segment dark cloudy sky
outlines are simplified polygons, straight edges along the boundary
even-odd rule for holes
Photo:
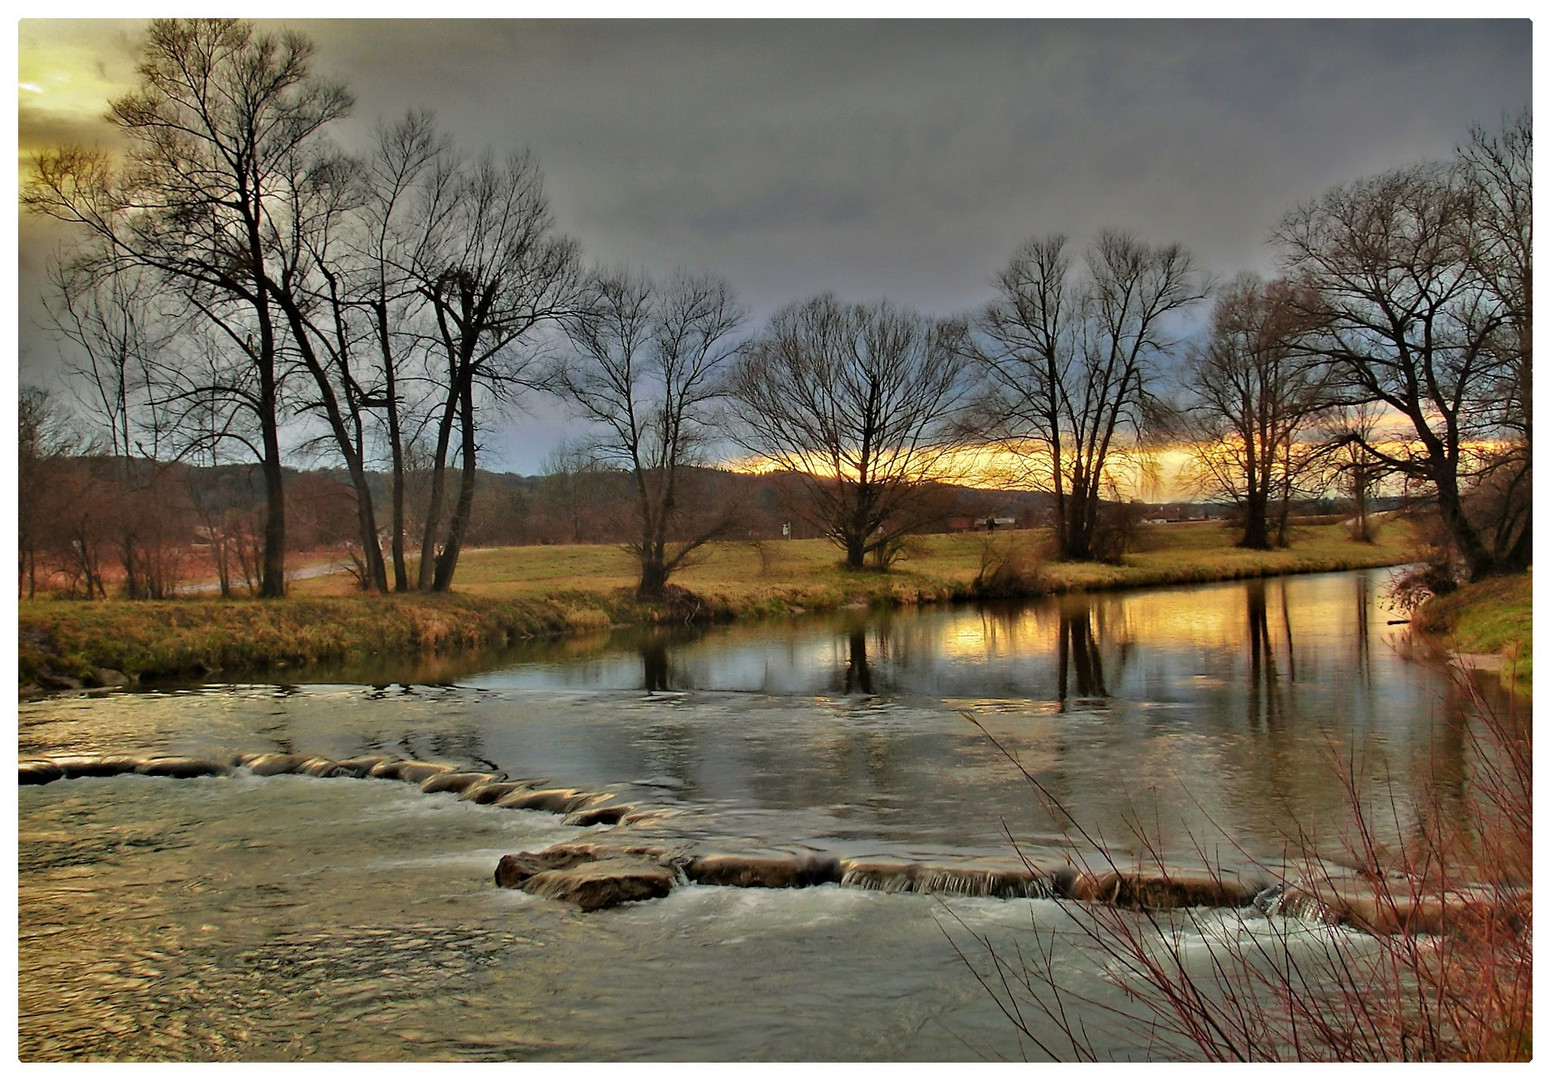
[[[317,68],[349,82],[358,104],[341,141],[358,140],[374,121],[428,105],[467,149],[530,147],[541,162],[558,222],[593,260],[667,271],[680,266],[727,276],[756,317],[826,289],[858,301],[884,297],[940,314],[973,308],[988,298],[990,276],[1028,236],[1060,231],[1083,243],[1104,227],[1126,228],[1151,241],[1180,241],[1215,275],[1275,270],[1266,236],[1284,211],[1340,182],[1452,152],[1476,122],[1492,127],[1531,103],[1531,26],[1526,20],[1341,22],[1307,21],[624,22],[286,21],[318,42]],[[136,22],[23,20],[19,40],[21,154],[61,139],[94,139],[102,101],[131,80]],[[24,220],[20,229],[19,311],[22,382],[47,382],[58,350],[31,327],[48,229]],[[554,411],[543,409],[493,439],[503,467],[532,473],[559,436]]]

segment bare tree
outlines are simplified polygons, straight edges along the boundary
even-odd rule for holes
[[[603,433],[593,445],[600,457],[623,468],[634,481],[637,532],[628,546],[641,567],[637,593],[642,598],[660,598],[671,574],[699,547],[726,529],[727,511],[695,514],[685,500],[684,479],[690,467],[702,463],[724,369],[740,348],[737,333],[745,318],[728,286],[720,280],[680,275],[665,286],[623,272],[595,276],[584,313],[567,326],[577,361],[556,364],[548,382]]]
[[[424,295],[416,289],[413,270],[428,232],[416,223],[416,192],[423,179],[434,171],[437,162],[451,152],[449,140],[436,134],[431,114],[417,111],[396,125],[379,127],[374,148],[364,163],[365,187],[361,209],[360,256],[364,269],[360,300],[368,312],[380,370],[380,395],[365,403],[383,409],[391,474],[391,548],[395,592],[409,589],[405,540],[408,524],[406,508],[410,405],[406,400],[406,360],[420,351],[423,338],[413,330],[426,305]]]
[[[176,493],[167,487],[165,452],[174,451],[168,402],[169,370],[176,367],[177,314],[146,268],[89,249],[74,259],[53,261],[49,269],[50,293],[44,298],[52,330],[74,347],[66,366],[87,419],[102,427],[110,453],[112,478],[104,476],[104,497],[113,499],[112,532],[124,573],[124,592],[131,598],[161,598],[172,590],[173,546],[179,538],[173,514]]]
[[[519,152],[498,166],[489,156],[470,166],[446,156],[424,181],[418,212],[430,231],[418,247],[413,269],[416,287],[433,312],[442,368],[429,504],[425,519],[418,588],[441,591],[450,587],[465,536],[477,479],[477,413],[480,391],[500,399],[536,382],[539,355],[536,348],[543,331],[577,312],[581,285],[576,244],[554,234],[540,171],[532,156]],[[457,500],[442,532],[446,480],[455,434],[461,467]]]
[[[311,71],[312,44],[296,33],[259,33],[248,23],[231,20],[153,20],[142,51],[137,90],[111,103],[109,118],[126,139],[126,161],[118,170],[104,151],[69,146],[40,155],[22,195],[25,207],[84,227],[118,259],[140,264],[163,274],[227,332],[251,369],[266,494],[263,595],[283,595],[285,523],[280,438],[280,332],[275,319],[270,241],[284,170],[295,153],[352,106],[350,97],[341,85],[318,78]]]
[[[1500,345],[1514,317],[1513,308],[1477,267],[1477,199],[1455,166],[1425,165],[1376,176],[1336,188],[1285,216],[1276,234],[1295,282],[1312,300],[1306,312],[1319,330],[1304,337],[1302,346],[1328,361],[1343,402],[1385,405],[1409,430],[1384,439],[1348,432],[1366,454],[1396,474],[1433,490],[1440,516],[1472,580],[1513,567],[1525,553],[1509,537],[1490,542],[1465,507],[1468,488],[1492,462],[1490,450],[1508,428],[1504,404],[1513,401],[1523,376],[1517,351]]]
[[[1386,475],[1386,466],[1363,447],[1372,444],[1379,438],[1381,413],[1376,404],[1366,402],[1353,405],[1334,405],[1327,407],[1320,426],[1324,433],[1315,436],[1324,451],[1319,460],[1324,486],[1333,488],[1349,497],[1352,505],[1351,538],[1364,543],[1374,543],[1377,533],[1372,510],[1373,494]]]
[[[73,430],[69,417],[47,391],[34,387],[22,387],[18,400],[17,513],[20,593],[32,600],[37,592],[39,555],[47,543],[52,526],[60,516],[62,462],[81,448],[81,440]]]
[[[81,259],[54,259],[48,268],[49,292],[44,298],[50,329],[75,347],[65,366],[78,385],[77,395],[90,416],[103,426],[113,456],[127,459],[137,454],[153,457],[159,453],[165,425],[158,414],[158,397],[164,381],[159,369],[176,333],[175,324],[163,307],[161,291],[144,268],[131,264],[114,265],[114,259],[89,252]]]
[[[349,477],[355,505],[362,588],[386,592],[386,572],[378,535],[374,499],[367,473],[368,456],[367,431],[368,409],[377,403],[369,383],[378,375],[371,366],[373,335],[364,323],[358,291],[364,268],[351,263],[348,239],[362,195],[359,163],[326,148],[306,148],[290,155],[282,174],[286,212],[269,240],[277,276],[269,283],[275,305],[284,316],[290,343],[309,379],[295,396],[299,411],[322,419],[326,434],[321,441],[338,453]]]
[[[1505,561],[1515,568],[1530,564],[1532,550],[1532,121],[1527,110],[1506,122],[1498,133],[1476,126],[1458,155],[1465,187],[1472,198],[1469,266],[1500,305],[1504,317],[1489,348],[1510,368],[1512,391],[1503,404],[1501,427],[1510,436],[1488,462],[1488,476],[1483,478],[1496,496],[1491,542],[1493,549],[1506,552]]]
[[[731,433],[747,450],[800,477],[810,496],[814,523],[845,552],[845,566],[860,570],[868,556],[885,569],[899,552],[903,536],[925,525],[935,511],[923,496],[934,482],[948,479],[952,454],[966,438],[955,422],[968,395],[962,323],[931,320],[887,304],[845,304],[828,294],[778,312],[735,367],[728,385],[742,426]]]
[[[998,296],[980,317],[974,352],[989,383],[987,434],[1028,457],[1032,482],[1054,495],[1055,530],[1060,553],[1068,559],[1087,559],[1101,553],[1102,497],[1117,490],[1116,465],[1139,446],[1148,426],[1158,362],[1172,354],[1171,318],[1205,296],[1206,287],[1187,253],[1177,245],[1151,247],[1123,233],[1104,232],[1086,256],[1084,275],[1077,277],[1063,235],[1033,240],[1020,249],[997,279]]]
[[[1191,352],[1185,375],[1190,399],[1185,427],[1190,438],[1197,477],[1205,489],[1232,502],[1243,516],[1243,532],[1239,547],[1263,549],[1286,544],[1287,517],[1293,496],[1314,476],[1319,455],[1309,437],[1312,423],[1326,406],[1325,369],[1318,359],[1297,351],[1295,340],[1304,321],[1289,300],[1289,286],[1284,282],[1265,283],[1254,275],[1242,275],[1218,295],[1208,339]]]

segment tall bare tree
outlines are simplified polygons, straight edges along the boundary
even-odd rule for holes
[[[380,394],[367,403],[382,408],[388,443],[391,478],[390,540],[395,592],[409,589],[405,540],[408,523],[406,507],[412,404],[407,401],[406,378],[410,356],[420,353],[423,336],[415,331],[426,306],[424,296],[415,286],[414,268],[419,261],[420,247],[430,238],[423,222],[416,222],[417,194],[424,179],[451,150],[449,141],[436,133],[432,114],[414,111],[398,124],[378,127],[374,148],[364,163],[365,188],[360,211],[359,257],[364,268],[360,300],[369,314],[380,370]]]
[[[387,591],[386,572],[379,539],[374,498],[368,475],[368,408],[376,403],[370,383],[380,376],[371,363],[374,339],[361,316],[361,279],[369,270],[352,263],[349,240],[362,196],[360,164],[326,147],[313,147],[291,154],[283,174],[284,216],[277,215],[269,242],[275,274],[269,285],[275,305],[284,318],[288,340],[308,378],[300,381],[294,397],[298,411],[321,420],[327,434],[321,440],[342,458],[354,498],[362,587],[379,592]]]
[[[1503,404],[1502,429],[1508,437],[1489,463],[1489,483],[1501,496],[1490,543],[1504,552],[1508,566],[1528,566],[1532,556],[1532,121],[1526,110],[1493,132],[1477,125],[1458,154],[1465,188],[1473,199],[1469,257],[1471,268],[1501,306],[1504,317],[1490,347],[1511,369],[1512,391]]]
[[[737,333],[745,318],[728,285],[719,280],[681,275],[663,286],[625,272],[595,276],[583,314],[568,323],[576,358],[554,366],[549,382],[579,413],[603,433],[593,444],[600,457],[622,468],[633,478],[638,532],[628,546],[641,567],[637,593],[641,598],[660,598],[669,578],[694,551],[726,528],[728,514],[686,504],[684,482],[690,467],[703,462],[703,450],[712,437],[713,408],[722,391],[721,373],[741,347]]]
[[[1522,376],[1517,350],[1500,345],[1514,318],[1513,307],[1477,267],[1479,202],[1456,166],[1438,164],[1399,170],[1338,187],[1285,216],[1277,232],[1289,272],[1312,301],[1307,312],[1319,329],[1302,343],[1329,363],[1344,403],[1384,405],[1407,429],[1383,439],[1349,433],[1368,455],[1392,472],[1434,491],[1438,512],[1472,581],[1520,564],[1528,553],[1511,537],[1489,536],[1465,505],[1469,488],[1493,462],[1492,450],[1509,426],[1504,405],[1514,400]]]
[[[82,258],[52,260],[48,272],[50,291],[44,298],[50,329],[73,346],[65,368],[76,384],[76,392],[89,417],[102,426],[113,457],[156,456],[166,427],[158,413],[165,379],[159,370],[175,337],[176,323],[163,303],[162,291],[144,268],[133,264],[116,265],[111,258],[87,251]]]
[[[414,267],[415,285],[433,313],[442,373],[429,502],[422,540],[418,587],[440,591],[450,587],[464,540],[477,482],[477,416],[481,391],[499,400],[536,383],[539,370],[543,335],[579,310],[581,279],[576,243],[554,233],[540,170],[531,155],[518,152],[499,165],[489,156],[469,165],[447,156],[426,179],[419,211],[432,230],[417,249]],[[461,468],[456,502],[442,532],[447,472],[455,435]]]
[[[1207,490],[1232,502],[1243,516],[1243,531],[1239,547],[1262,549],[1285,544],[1288,513],[1293,496],[1314,477],[1319,456],[1311,435],[1311,424],[1327,404],[1325,368],[1319,360],[1301,352],[1294,344],[1305,323],[1284,282],[1265,283],[1255,275],[1242,275],[1217,295],[1209,336],[1190,355],[1185,374],[1190,398],[1185,427],[1192,444],[1197,476]]]
[[[1386,467],[1363,447],[1378,441],[1383,414],[1379,406],[1371,402],[1362,402],[1354,405],[1330,405],[1324,410],[1317,439],[1323,451],[1318,460],[1323,486],[1343,492],[1352,502],[1351,537],[1365,543],[1375,542],[1377,532],[1372,507],[1374,493],[1386,474]]]
[[[102,241],[114,258],[134,262],[160,272],[224,327],[252,370],[266,492],[263,596],[283,595],[285,525],[280,436],[281,330],[276,324],[269,240],[284,172],[294,155],[353,104],[342,85],[319,78],[311,71],[312,45],[297,33],[263,33],[243,21],[209,19],[152,21],[142,50],[137,89],[111,103],[109,117],[128,147],[121,168],[103,151],[70,146],[41,154],[23,193],[24,206],[81,226]]]
[[[989,385],[987,433],[1029,456],[1031,481],[1053,495],[1056,537],[1062,556],[1086,560],[1100,553],[1103,496],[1116,490],[1115,465],[1138,446],[1148,427],[1158,366],[1174,349],[1172,317],[1204,297],[1207,288],[1187,252],[1177,245],[1151,247],[1124,233],[1104,232],[1087,254],[1083,273],[1075,270],[1064,235],[1035,239],[1024,245],[997,278],[998,296],[979,318],[974,352]]]
[[[814,523],[845,552],[845,566],[860,570],[869,556],[884,569],[898,553],[903,536],[925,525],[936,511],[923,496],[934,482],[950,478],[951,455],[966,439],[956,420],[970,392],[965,375],[964,325],[958,322],[931,320],[888,304],[845,304],[828,294],[778,311],[735,367],[728,386],[741,424],[730,434],[751,452],[800,477],[810,496]]]

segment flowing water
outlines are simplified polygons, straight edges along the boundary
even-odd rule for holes
[[[339,757],[382,752],[606,792],[660,814],[633,828],[655,845],[687,851],[812,851],[951,866],[1090,858],[1099,841],[1120,866],[1162,856],[1170,865],[1278,865],[1294,832],[1317,836],[1334,859],[1352,818],[1342,774],[1385,807],[1465,774],[1470,710],[1447,673],[1399,654],[1383,570],[1062,598],[1020,605],[799,618],[703,631],[637,632],[545,643],[431,672],[309,673],[306,682],[205,686],[28,702],[19,713],[20,755],[287,752]],[[681,885],[665,898],[589,913],[492,884],[499,856],[601,834],[539,811],[492,808],[386,781],[237,773],[181,781],[137,775],[66,780],[19,789],[19,1043],[22,1060],[978,1059],[1037,1054],[977,980],[992,947],[1003,956],[1053,933],[1050,965],[1068,991],[1100,997],[1114,993],[1059,901],[890,893],[829,885],[788,891]],[[1107,1049],[1120,1057],[1146,1053],[1116,1031]],[[1409,821],[1390,810],[1376,819],[1397,840]],[[1222,912],[1223,932],[1245,933],[1242,913]]]

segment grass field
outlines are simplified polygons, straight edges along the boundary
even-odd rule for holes
[[[1531,573],[1495,578],[1463,587],[1453,593],[1427,601],[1417,613],[1416,626],[1422,630],[1447,636],[1456,650],[1463,653],[1500,655],[1506,658],[1508,667],[1501,673],[1504,680],[1527,692],[1532,686],[1532,622],[1533,590]]]
[[[967,598],[986,560],[1012,558],[1021,566],[1028,590],[1035,593],[1205,581],[1393,564],[1407,558],[1409,531],[1400,525],[1389,526],[1376,545],[1353,543],[1339,525],[1312,526],[1296,530],[1289,549],[1257,553],[1233,547],[1234,532],[1219,523],[1189,523],[1153,527],[1144,534],[1142,549],[1126,557],[1124,565],[1055,562],[1043,556],[1050,540],[1043,530],[931,535],[914,538],[907,556],[889,574],[845,571],[836,547],[823,539],[712,543],[702,549],[695,564],[675,575],[672,582],[722,607],[743,615],[794,608],[830,608],[855,603],[914,603]],[[466,552],[460,561],[455,592],[493,599],[536,598],[561,593],[602,593],[634,587],[637,579],[631,556],[617,545],[573,545],[501,548]],[[293,595],[347,595],[354,587],[348,574],[296,582]]]
[[[1375,545],[1353,543],[1338,524],[1297,529],[1290,549],[1259,553],[1234,548],[1232,531],[1217,523],[1153,526],[1123,565],[1055,562],[1043,556],[1049,537],[1040,531],[921,536],[891,573],[845,571],[834,546],[822,540],[710,543],[672,582],[689,592],[662,606],[634,600],[635,573],[630,556],[618,546],[553,546],[474,550],[464,554],[451,595],[362,596],[345,573],[298,580],[285,600],[39,601],[19,604],[19,676],[21,685],[102,681],[102,668],[142,677],[187,677],[218,670],[226,675],[408,655],[443,655],[461,650],[497,647],[524,638],[664,620],[749,618],[853,606],[894,606],[968,599],[980,595],[1019,595],[1208,581],[1393,564],[1407,559],[1410,531],[1396,522]],[[975,587],[983,568],[1007,568],[989,589]]]

